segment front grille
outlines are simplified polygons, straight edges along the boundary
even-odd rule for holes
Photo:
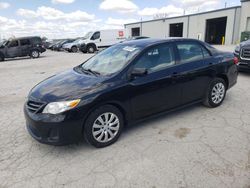
[[[250,60],[250,48],[242,48],[241,53],[241,59],[243,59]]]
[[[38,102],[29,100],[27,103],[27,108],[29,112],[36,113],[38,112],[43,108],[45,104],[41,102]]]

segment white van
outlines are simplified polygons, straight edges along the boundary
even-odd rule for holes
[[[101,48],[105,48],[115,44],[121,42],[125,40],[125,34],[123,29],[118,30],[114,30],[114,29],[112,30],[103,30],[91,32],[88,32],[85,36],[83,42],[79,48],[82,52],[87,53],[85,52],[92,53],[93,53]]]

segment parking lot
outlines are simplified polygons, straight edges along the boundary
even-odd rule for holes
[[[250,73],[240,73],[237,85],[229,90],[223,105],[215,109],[210,109],[199,104],[146,121],[127,128],[116,143],[106,148],[97,149],[83,142],[73,145],[57,147],[40,144],[29,135],[25,127],[25,120],[23,114],[23,105],[30,89],[37,83],[50,76],[79,64],[92,55],[88,54],[57,52],[46,51],[39,59],[21,58],[8,60],[0,63],[0,176],[0,187],[127,187],[148,187],[152,188],[165,187],[177,188],[184,187],[219,187],[250,188]],[[234,46],[218,47],[223,50],[232,50]]]

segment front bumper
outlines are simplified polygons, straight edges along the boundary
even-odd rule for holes
[[[239,60],[238,67],[239,71],[243,71],[247,70],[250,71],[250,60],[244,59],[241,58],[240,55],[234,53],[234,54]]]
[[[33,113],[29,112],[25,104],[24,108],[24,112],[26,121],[26,126],[29,133],[33,138],[42,143],[48,144],[51,145],[64,145],[78,142],[80,141],[82,137],[83,127],[83,119],[80,119],[73,113],[68,112],[68,114],[60,114],[56,115],[37,113]]]
[[[240,60],[238,65],[239,71],[243,71],[246,70],[250,71],[250,61],[245,61],[247,60],[244,61]]]

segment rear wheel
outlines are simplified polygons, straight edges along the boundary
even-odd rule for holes
[[[76,46],[74,46],[71,48],[71,52],[76,53],[78,50]]]
[[[221,78],[215,78],[210,84],[208,89],[203,103],[205,104],[203,105],[213,108],[221,105],[224,100],[224,99],[226,95],[226,90],[227,90],[225,81]]]
[[[37,50],[32,50],[30,56],[33,58],[39,58],[40,54],[41,53]]]
[[[112,144],[117,141],[122,131],[124,122],[122,113],[115,107],[111,105],[105,105],[103,106],[98,108],[91,113],[87,119],[85,124],[84,131],[84,136],[87,142],[94,146],[98,148],[105,147]]]

